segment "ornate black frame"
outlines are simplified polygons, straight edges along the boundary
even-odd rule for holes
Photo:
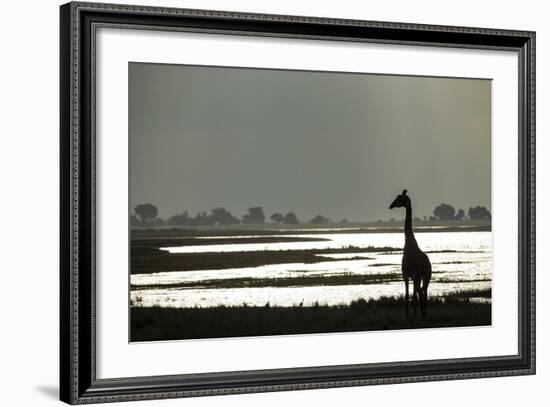
[[[531,374],[535,373],[535,32],[320,18],[120,5],[74,2],[61,6],[60,71],[61,170],[60,313],[60,399],[68,403],[74,404],[303,389]],[[96,379],[95,318],[95,153],[94,149],[95,133],[95,54],[94,41],[96,28],[107,25],[131,29],[170,30],[294,38],[405,44],[515,51],[519,57],[519,234],[518,238],[519,250],[519,347],[516,355],[392,363],[346,365],[216,373],[101,379]]]

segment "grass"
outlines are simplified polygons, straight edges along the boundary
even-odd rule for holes
[[[234,268],[255,267],[272,264],[297,263],[316,263],[330,261],[342,261],[351,259],[336,259],[318,256],[324,254],[349,253],[388,252],[401,251],[401,248],[385,247],[379,247],[361,248],[352,246],[340,249],[302,250],[286,250],[238,252],[183,253],[175,253],[171,254],[166,251],[160,250],[159,247],[165,247],[157,240],[131,240],[131,274],[137,274],[150,273],[162,271],[218,270]]]
[[[378,284],[399,281],[403,280],[401,273],[394,273],[362,275],[347,273],[341,273],[343,274],[330,276],[320,275],[307,276],[301,275],[294,277],[272,278],[243,278],[217,279],[169,284],[143,285],[131,285],[132,290],[156,289],[161,288],[165,289],[180,288],[206,288],[210,289],[221,288],[266,287],[283,287],[326,286],[355,285]]]
[[[405,304],[403,298],[391,298],[385,297],[378,300],[357,300],[348,305],[338,306],[317,305],[304,307],[273,307],[268,304],[263,307],[252,307],[244,305],[239,307],[188,308],[131,307],[131,341],[148,341],[274,335],[362,331],[491,325],[491,303],[469,302],[470,297],[490,297],[490,291],[475,291],[457,293],[451,296],[430,299],[428,305],[428,314],[426,318],[415,317],[411,306],[409,319],[405,315]]]
[[[364,275],[348,273],[343,273],[336,275],[298,275],[290,277],[270,278],[255,278],[249,277],[222,279],[207,279],[199,281],[187,281],[175,283],[161,284],[153,284],[131,285],[131,290],[165,289],[190,288],[213,289],[246,288],[273,287],[292,287],[325,286],[362,285],[377,284],[381,284],[395,282],[401,282],[403,279],[401,272],[397,273],[369,274]],[[444,283],[455,282],[452,279],[435,277],[432,282]],[[481,278],[477,279],[461,280],[461,282],[486,282],[491,280]],[[439,274],[437,271],[432,274]]]

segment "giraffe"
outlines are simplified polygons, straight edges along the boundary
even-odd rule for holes
[[[409,314],[409,279],[413,280],[413,304],[416,317],[416,309],[417,301],[419,301],[422,317],[426,317],[427,305],[427,292],[432,270],[430,261],[428,257],[418,246],[412,228],[412,214],[411,199],[407,194],[407,190],[403,190],[402,194],[398,195],[388,209],[399,208],[406,208],[406,215],[404,227],[405,241],[402,262],[402,273],[405,284],[405,299],[406,313],[407,319]]]

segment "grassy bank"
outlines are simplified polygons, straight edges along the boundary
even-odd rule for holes
[[[491,304],[470,301],[470,297],[490,297],[490,292],[472,292],[455,294],[444,299],[436,298],[429,300],[428,315],[425,319],[415,318],[411,308],[409,320],[405,316],[404,298],[383,298],[379,300],[359,300],[345,306],[275,307],[266,306],[262,307],[225,307],[180,309],[172,308],[152,308],[132,307],[131,312],[131,341],[147,341],[273,335],[340,332],[467,326],[491,325]]]
[[[159,249],[159,242],[153,239],[147,240],[132,240],[131,245],[131,274],[137,274],[164,271],[218,270],[234,268],[255,267],[272,264],[297,263],[314,263],[339,260],[331,258],[318,256],[323,254],[346,253],[357,253],[401,251],[401,248],[385,247],[378,247],[364,248],[350,247],[338,249],[304,250],[282,250],[266,251],[232,252],[188,253],[176,253],[172,254]],[[364,259],[364,256],[358,256],[353,259]]]
[[[296,287],[319,286],[357,285],[380,284],[398,281],[402,281],[402,273],[372,274],[362,275],[347,273],[344,274],[331,276],[319,275],[308,276],[301,275],[294,277],[268,278],[241,278],[219,279],[163,284],[139,285],[131,285],[131,290],[162,289],[185,288],[226,289],[228,288],[259,287]]]
[[[250,277],[223,279],[206,279],[199,281],[187,281],[175,283],[161,284],[131,284],[131,290],[163,289],[189,288],[214,289],[247,288],[272,287],[295,287],[328,286],[359,285],[380,284],[403,281],[402,272],[397,273],[365,274],[359,274],[345,273],[337,275],[299,275],[292,277],[268,278],[254,278]],[[443,272],[433,272],[431,281],[442,283],[452,282],[454,281],[437,276]],[[484,278],[477,278],[473,279],[464,279],[460,282],[486,282],[491,280]]]

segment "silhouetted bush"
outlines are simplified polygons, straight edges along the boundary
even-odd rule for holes
[[[244,224],[263,224],[265,221],[265,215],[262,207],[252,207],[248,209],[248,213],[244,215],[242,220]]]
[[[178,226],[188,226],[192,224],[192,218],[189,216],[187,211],[185,211],[180,214],[178,214],[174,215],[167,220],[168,224]]]
[[[284,223],[287,224],[299,224],[300,222],[297,217],[293,212],[288,212],[284,217]]]
[[[140,204],[135,207],[134,210],[136,214],[140,218],[142,222],[146,222],[153,219],[157,217],[158,213],[158,208],[150,203],[145,203],[147,204]]]
[[[477,220],[482,220],[491,219],[491,214],[487,208],[485,207],[479,206],[475,206],[477,207],[470,207],[468,211],[468,215],[470,219]]]
[[[434,209],[433,213],[438,219],[443,220],[450,220],[454,219],[456,210],[455,209],[452,205],[442,203]]]
[[[315,224],[326,224],[330,222],[330,219],[321,215],[317,215],[317,216],[310,220],[310,223]]]
[[[271,215],[270,218],[274,223],[279,224],[284,222],[284,216],[280,213],[275,213]]]
[[[212,224],[223,225],[229,225],[238,224],[241,222],[228,211],[224,208],[216,208],[211,210],[211,214],[209,216],[209,220]]]
[[[192,220],[191,225],[194,226],[212,225],[214,224],[212,218],[208,216],[206,212],[202,211],[197,214]]]

